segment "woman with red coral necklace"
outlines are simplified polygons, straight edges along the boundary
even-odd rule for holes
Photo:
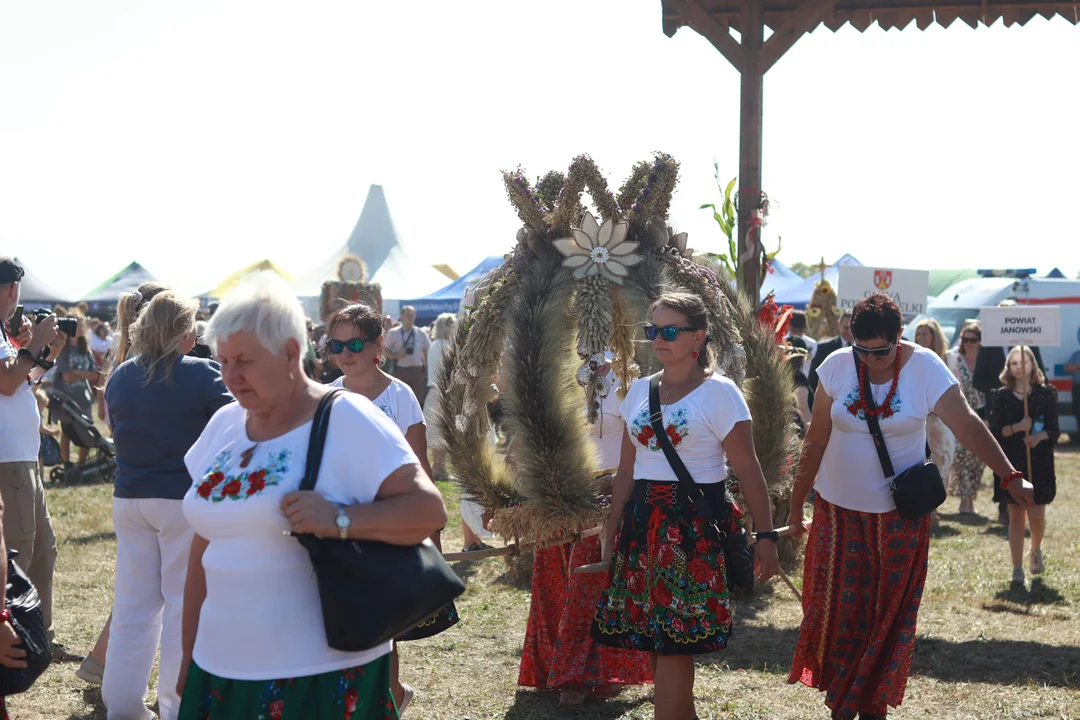
[[[952,373],[934,351],[901,340],[902,316],[896,303],[885,294],[874,294],[857,303],[852,313],[853,348],[834,352],[818,369],[819,382],[811,427],[806,438],[791,500],[790,526],[803,525],[803,505],[812,486],[817,492],[804,569],[803,621],[788,682],[800,682],[823,691],[834,719],[877,720],[902,703],[913,652],[917,615],[926,578],[930,522],[929,514],[911,520],[898,514],[866,417],[877,417],[892,465],[898,473],[926,460],[926,417],[933,411],[956,436],[957,440],[1005,478],[1004,485],[1020,507],[1029,507],[1033,488],[1011,464],[989,431],[968,405]]]
[[[602,558],[612,560],[609,587],[601,594],[592,628],[594,639],[607,646],[652,652],[656,659],[654,704],[656,720],[690,720],[695,717],[693,656],[725,649],[732,628],[726,550],[743,533],[741,513],[726,489],[727,466],[736,473],[759,532],[756,558],[759,579],[765,580],[779,571],[768,492],[754,448],[750,412],[737,384],[712,369],[706,308],[700,297],[681,292],[662,295],[653,305],[646,333],[664,370],[659,375],[657,419],[674,453],[692,480],[683,487],[653,429],[650,409],[651,377],[634,382],[619,409],[628,431],[623,438],[619,468],[613,483],[611,514],[604,533]],[[740,580],[753,573],[748,556]]]

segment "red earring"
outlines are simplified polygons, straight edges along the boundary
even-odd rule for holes
[[[693,358],[696,359],[699,357],[699,353],[695,351],[692,355]]]
[[[375,358],[373,362],[375,365],[379,365],[381,362],[381,358]]]

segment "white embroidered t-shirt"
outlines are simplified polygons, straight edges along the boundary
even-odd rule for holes
[[[389,642],[361,652],[347,653],[332,649],[327,645],[318,590],[309,555],[296,538],[283,534],[291,528],[281,508],[282,496],[298,489],[304,472],[311,429],[309,422],[273,440],[256,443],[247,438],[246,411],[236,402],[217,411],[184,459],[194,482],[183,501],[184,514],[196,533],[210,541],[202,559],[207,591],[201,610],[193,657],[201,668],[220,677],[238,680],[263,680],[314,675],[364,665],[391,651]],[[382,482],[398,468],[419,463],[406,441],[387,416],[359,394],[347,393],[334,400],[316,491],[339,506],[373,502]]]
[[[373,401],[374,405],[387,415],[398,427],[404,436],[413,425],[425,423],[423,412],[411,388],[404,382],[396,378],[391,378],[391,382],[385,390]],[[331,386],[345,389],[343,376],[331,382]]]
[[[714,372],[701,385],[679,401],[669,405],[661,404],[664,428],[673,446],[696,483],[705,484],[722,482],[726,475],[724,440],[737,423],[751,419],[750,411],[738,386],[731,379]],[[635,479],[674,481],[678,480],[658,443],[649,418],[649,377],[635,381],[619,409],[637,451],[634,472]]]
[[[851,347],[833,353],[818,368],[819,384],[833,401],[831,408],[832,432],[823,456],[815,486],[818,493],[828,502],[850,510],[873,513],[885,513],[896,509],[890,490],[890,478],[885,477],[863,412],[855,408],[859,396],[857,374]],[[891,403],[893,415],[879,420],[881,429],[894,471],[898,473],[926,460],[926,422],[941,396],[958,381],[934,352],[917,346],[912,356],[900,371],[897,391]],[[879,406],[887,398],[891,382],[882,385],[870,384],[874,402]]]

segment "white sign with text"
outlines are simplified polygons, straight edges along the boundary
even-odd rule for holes
[[[1020,305],[1008,307],[991,307],[981,308],[980,312],[983,334],[982,344],[992,347],[1011,347],[1021,344],[1042,347],[1055,347],[1061,345],[1061,331],[1060,310],[1059,306],[1025,306]]]
[[[839,285],[837,292],[841,310],[849,311],[862,299],[874,293],[885,293],[896,301],[904,315],[924,314],[927,308],[929,284],[929,271],[881,268],[847,265],[840,265],[839,270]]]

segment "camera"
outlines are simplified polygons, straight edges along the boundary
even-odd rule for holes
[[[76,336],[78,327],[78,321],[74,318],[59,318],[57,323],[59,331],[70,337]],[[30,313],[35,326],[53,314],[47,310],[40,310]]]
[[[413,355],[415,349],[413,345],[408,345],[405,347],[405,351],[406,355]]]
[[[70,337],[74,337],[77,333],[78,327],[78,321],[74,318],[58,318],[58,328],[61,332]]]

